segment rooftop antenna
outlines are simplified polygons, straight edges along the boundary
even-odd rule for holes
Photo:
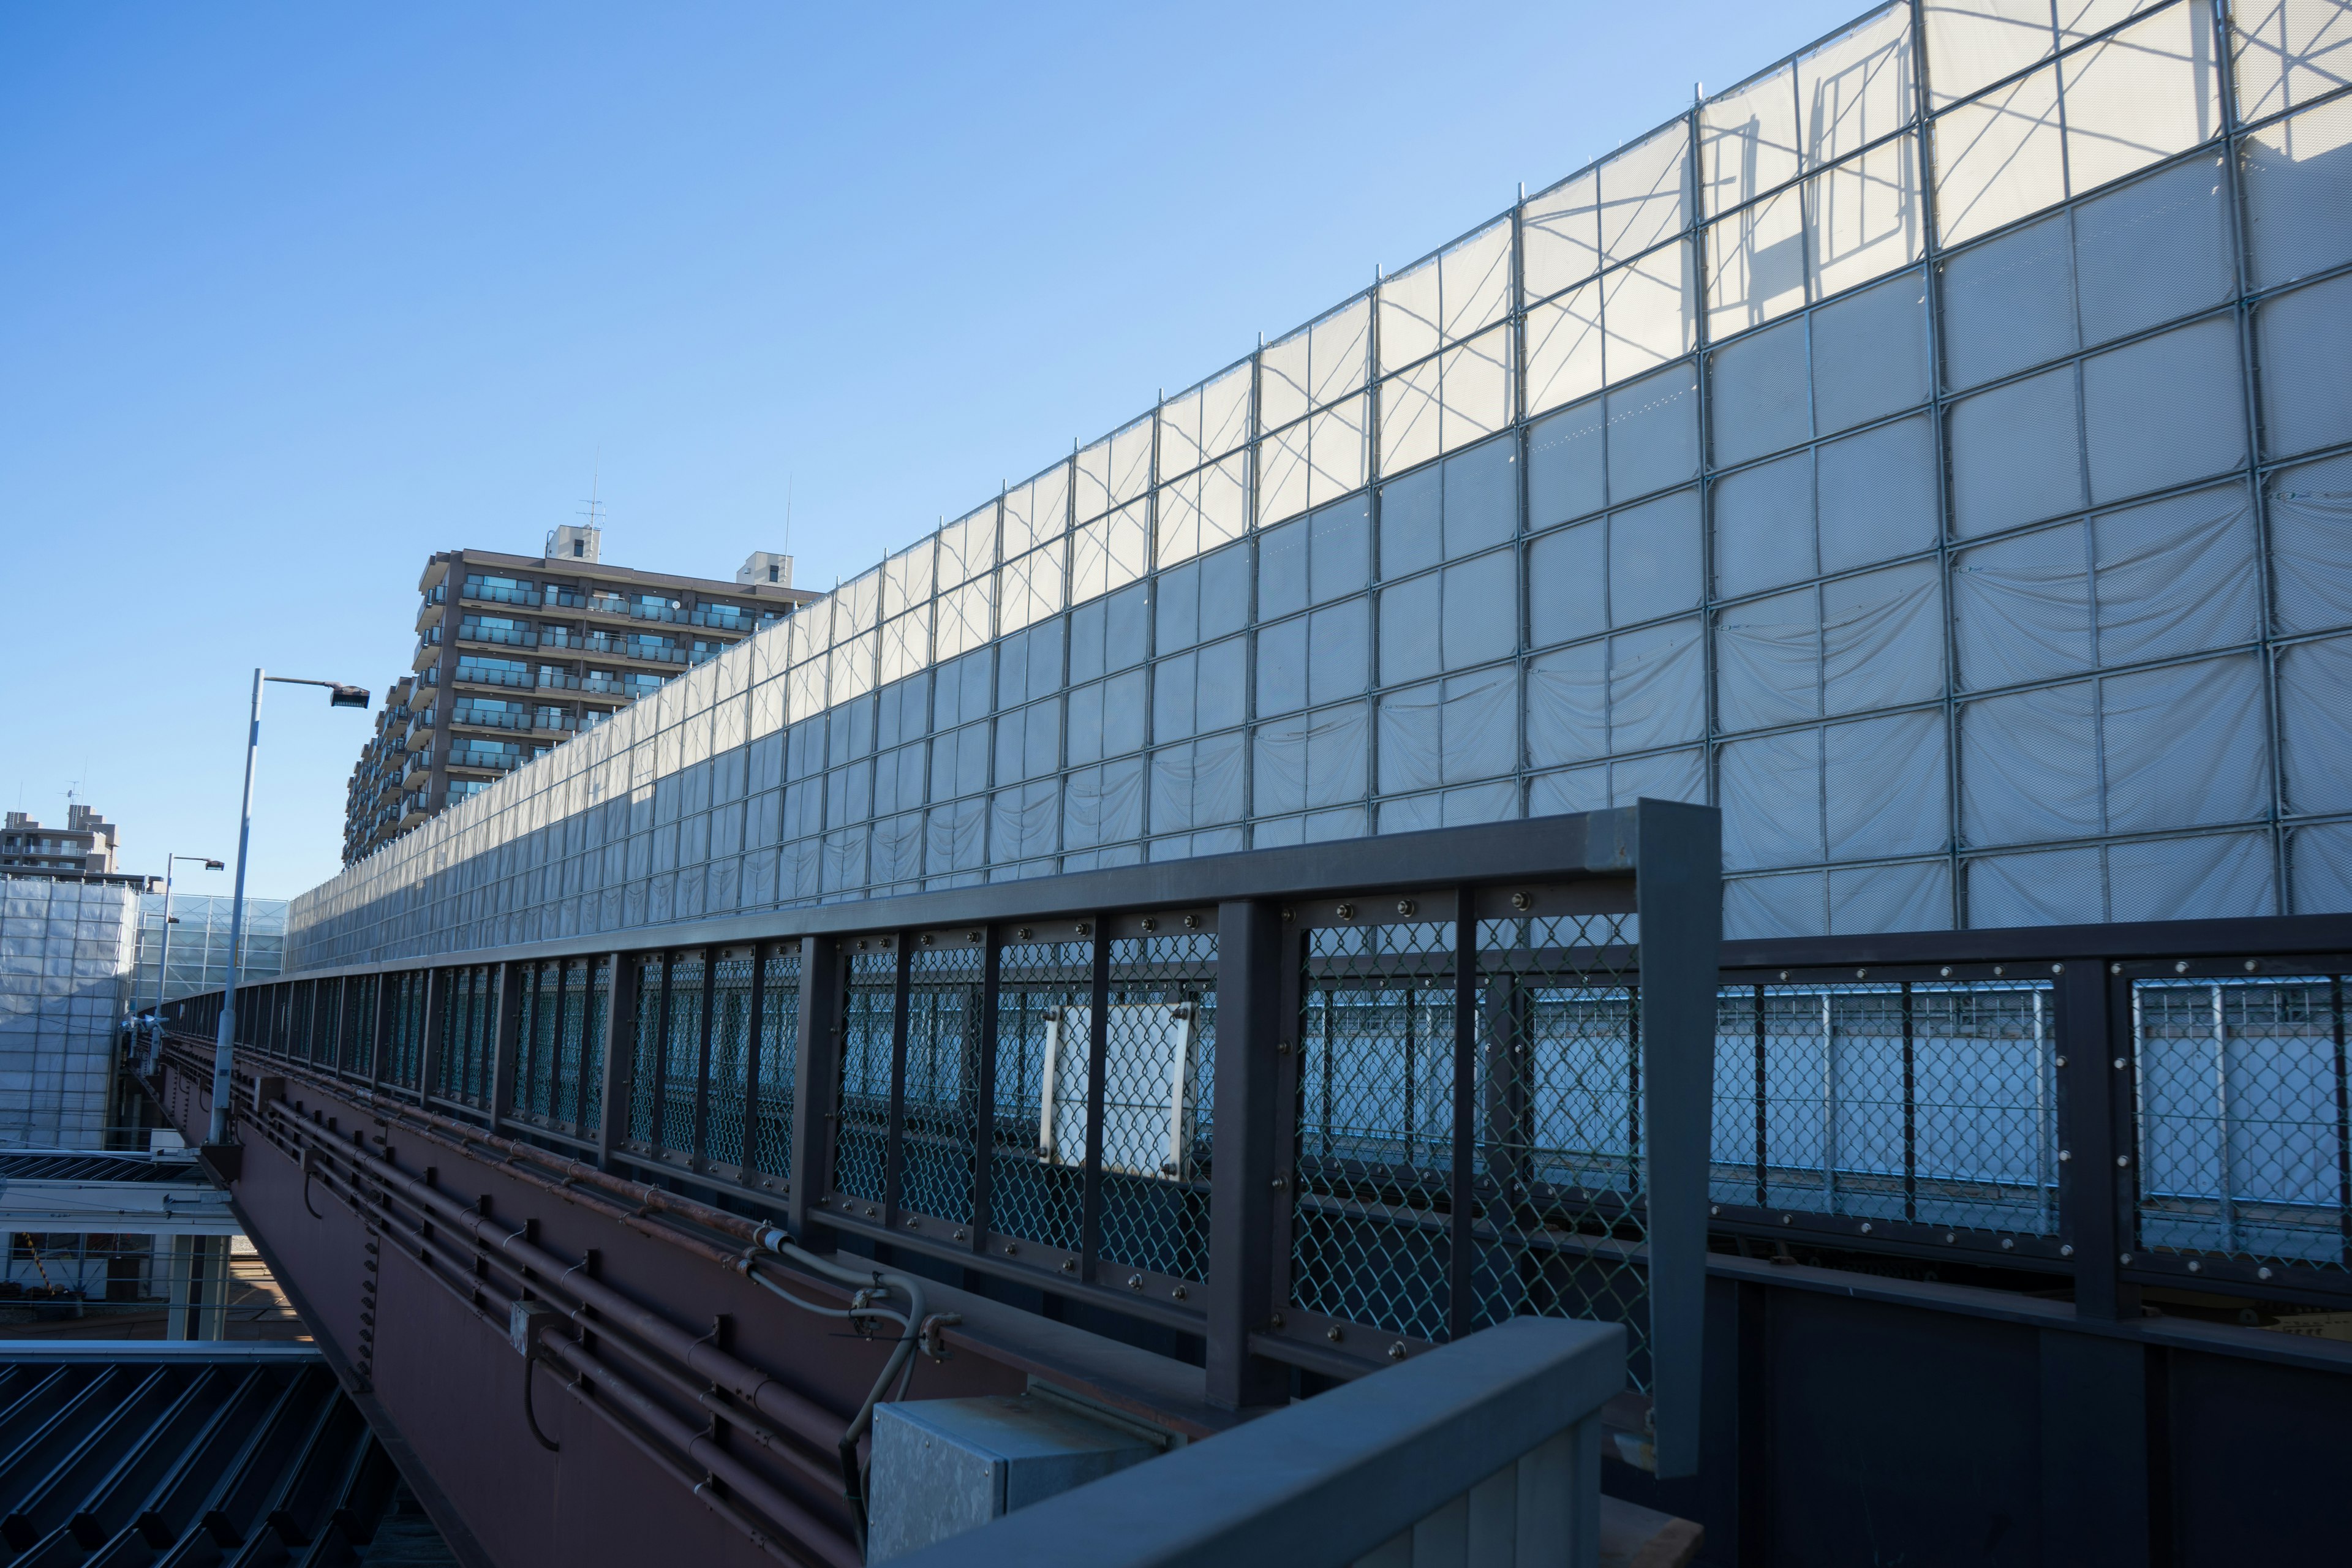
[[[586,518],[586,526],[591,529],[600,529],[602,510],[600,497],[601,473],[601,450],[599,447],[592,466],[592,496],[585,500],[585,511],[581,514]]]

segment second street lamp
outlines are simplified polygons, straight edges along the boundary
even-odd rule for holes
[[[159,1018],[166,998],[167,973],[172,925],[175,923],[171,913],[173,871],[176,863],[184,860],[200,863],[205,870],[225,869],[224,861],[207,857],[173,854],[168,855],[163,910],[163,931],[158,970],[158,984],[155,1001],[155,1011]]]
[[[231,1112],[236,1002],[254,780],[259,736],[259,723],[264,685],[270,682],[323,687],[330,691],[330,706],[367,709],[371,696],[365,689],[347,684],[297,678],[269,677],[259,668],[255,668],[226,981],[216,1035],[212,1107],[207,1144],[219,1145],[227,1142],[235,1123]]]

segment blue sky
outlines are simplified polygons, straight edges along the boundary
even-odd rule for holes
[[[599,485],[608,561],[727,577],[750,549],[783,547],[788,489],[801,582],[824,587],[1250,349],[1509,204],[1685,108],[1696,80],[1718,90],[1853,16],[1858,3],[1727,3],[823,8],[773,5],[46,5],[0,4],[0,531],[18,675],[0,688],[0,799],[57,823],[69,786],[123,825],[130,868],[161,871],[163,853],[232,850],[251,668],[384,686],[406,667],[419,567],[431,551],[463,545],[530,552]],[[337,868],[345,782],[368,721],[282,686],[268,697],[251,889],[291,896]]]

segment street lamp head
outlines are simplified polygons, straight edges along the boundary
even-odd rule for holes
[[[336,684],[331,688],[331,707],[349,707],[365,710],[370,706],[371,693],[365,689],[350,685]]]
[[[225,862],[218,859],[207,858],[203,861],[203,868],[207,870],[215,870],[225,869]]]

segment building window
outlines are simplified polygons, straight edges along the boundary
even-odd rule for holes
[[[777,583],[780,579],[780,567],[775,564],[771,564],[768,569],[768,580],[772,583]]]

